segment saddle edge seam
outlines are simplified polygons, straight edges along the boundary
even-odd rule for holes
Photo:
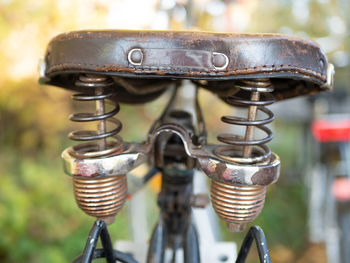
[[[241,68],[232,70],[212,71],[211,70],[205,71],[186,71],[174,69],[167,67],[128,67],[122,67],[118,68],[113,65],[101,65],[86,63],[82,63],[68,62],[50,66],[46,73],[50,74],[68,67],[91,66],[95,67],[95,71],[106,71],[104,72],[115,71],[119,72],[122,71],[129,71],[140,73],[149,73],[150,70],[159,72],[160,73],[165,73],[168,71],[190,74],[213,75],[226,75],[235,75],[246,72],[250,74],[254,73],[263,72],[287,72],[300,71],[304,74],[318,77],[320,80],[325,81],[326,79],[326,75],[314,70],[306,68],[299,67],[291,65],[265,65],[257,66],[250,68]],[[260,71],[256,69],[261,68]]]

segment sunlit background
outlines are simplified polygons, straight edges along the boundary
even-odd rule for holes
[[[177,0],[58,0],[0,0],[0,218],[0,262],[68,262],[81,252],[93,219],[83,214],[77,207],[73,197],[70,180],[62,171],[60,156],[62,150],[72,144],[65,136],[72,128],[67,116],[74,110],[69,92],[53,87],[38,85],[38,62],[51,38],[62,32],[81,29],[168,29],[181,30],[188,29],[221,32],[242,32],[247,33],[262,32],[290,34],[312,39],[319,43],[336,68],[336,89],[349,90],[350,39],[349,35],[350,15],[350,3],[346,0],[216,0]],[[313,244],[308,241],[306,194],[301,146],[300,139],[304,133],[304,124],[310,113],[301,108],[296,117],[290,118],[282,112],[280,120],[275,123],[276,136],[271,146],[280,156],[283,166],[281,177],[276,185],[269,187],[267,202],[262,214],[254,223],[261,225],[267,234],[273,262],[315,262],[319,263],[326,262],[323,244]],[[128,120],[122,134],[129,140],[142,140],[151,122],[159,113],[159,105],[165,105],[161,100],[142,107],[122,106],[120,120]],[[127,239],[131,229],[127,228],[128,215],[124,210],[110,230],[113,239]],[[228,234],[223,226],[223,235],[226,240],[234,240],[240,243],[243,236]],[[201,95],[204,106],[215,97],[205,93]],[[208,125],[217,122],[207,116]],[[227,108],[217,110],[224,112]]]

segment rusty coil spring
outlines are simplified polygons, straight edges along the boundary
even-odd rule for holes
[[[92,75],[80,75],[78,80],[74,84],[80,88],[84,88],[87,92],[73,95],[73,100],[78,101],[96,101],[96,113],[78,113],[70,115],[70,120],[76,122],[85,122],[98,121],[98,130],[95,131],[91,130],[83,130],[70,132],[68,136],[71,140],[82,141],[89,141],[89,143],[83,143],[78,145],[73,148],[74,150],[73,155],[78,158],[97,157],[120,151],[122,147],[122,139],[117,135],[122,128],[122,123],[117,119],[112,116],[118,113],[120,108],[118,103],[110,100],[116,94],[106,89],[113,84],[113,80],[104,76]],[[111,102],[116,106],[109,112],[105,112],[105,101],[107,100]],[[111,123],[115,127],[111,130],[107,131],[107,123]],[[93,92],[88,92],[90,89]],[[107,138],[111,139],[113,140],[107,140]]]
[[[245,118],[234,116],[224,116],[221,118],[222,122],[233,125],[246,126],[245,136],[241,136],[228,133],[223,133],[218,136],[218,140],[228,145],[220,146],[215,149],[215,154],[219,157],[230,162],[254,166],[255,165],[269,162],[271,154],[270,150],[265,144],[272,139],[272,132],[266,125],[274,120],[274,114],[264,106],[272,104],[274,99],[271,93],[273,90],[270,79],[254,79],[252,80],[243,80],[234,86],[240,89],[235,95],[230,96],[225,99],[227,103],[236,107],[248,107],[248,116]],[[264,205],[266,189],[266,186],[258,186],[234,185],[212,180],[211,187],[211,198],[213,207],[217,214],[228,224],[229,230],[235,232],[244,230],[246,224],[254,220],[260,213]],[[265,138],[254,139],[255,128],[265,133]],[[267,116],[263,119],[256,119],[259,111]]]
[[[127,194],[127,190],[126,175],[118,176],[104,178],[89,179],[74,177],[73,182],[74,194],[79,207],[87,214],[93,216],[100,218],[107,218],[116,215],[123,206],[126,199]]]
[[[241,163],[258,163],[268,161],[271,155],[271,151],[265,144],[272,140],[272,132],[268,127],[264,126],[274,120],[274,113],[265,107],[266,106],[272,104],[274,99],[271,93],[273,90],[269,79],[253,79],[251,80],[243,80],[238,84],[235,85],[242,90],[250,92],[250,98],[248,99],[233,95],[226,98],[225,101],[231,105],[239,107],[248,107],[248,117],[244,118],[233,116],[224,116],[221,118],[222,122],[235,125],[246,126],[246,132],[244,137],[228,133],[222,133],[216,138],[221,142],[226,144],[229,146],[221,146],[217,148],[215,152],[218,156],[230,161]],[[254,131],[254,127],[262,131],[267,135],[263,138],[259,139],[253,139]],[[266,117],[265,119],[256,119],[258,111],[265,113]],[[260,96],[262,92],[264,96]]]
[[[230,229],[234,231],[244,229],[234,229],[236,226],[244,228],[245,224],[254,220],[260,213],[264,205],[266,189],[266,187],[260,186],[240,186],[227,184],[212,180],[211,187],[211,198],[212,204],[214,209],[221,219],[228,223]]]
[[[106,112],[106,100],[111,100],[115,93],[107,89],[113,84],[113,80],[104,76],[96,75],[80,75],[75,84],[78,88],[83,89],[85,93],[81,93],[73,95],[73,100],[80,101],[96,101],[96,113],[78,113],[70,115],[70,120],[77,122],[97,122],[97,130],[87,130],[73,131],[68,135],[70,139],[85,142],[73,147],[70,154],[76,158],[82,159],[107,156],[111,154],[123,151],[123,143],[121,138],[117,135],[120,131],[122,127],[121,122],[112,116],[118,113],[120,108],[118,103],[112,101],[115,106],[111,111]],[[73,177],[73,184],[74,194],[79,207],[87,214],[104,220],[108,223],[112,223],[115,216],[122,207],[125,201],[127,193],[127,183],[125,174],[120,176],[88,178],[78,177]],[[114,125],[114,129],[108,130],[107,123]]]

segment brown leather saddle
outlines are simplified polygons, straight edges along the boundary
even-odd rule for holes
[[[114,81],[114,87],[120,90],[119,101],[133,103],[149,101],[162,93],[166,88],[182,79],[190,79],[215,93],[219,94],[231,88],[235,82],[241,79],[270,78],[274,87],[274,96],[278,100],[314,93],[331,88],[333,71],[327,60],[326,56],[317,44],[311,41],[289,36],[272,34],[237,34],[192,32],[106,30],[108,31],[79,31],[62,34],[54,38],[48,46],[45,57],[45,67],[42,74],[41,83],[77,90],[74,84],[78,74],[85,73],[110,75]]]

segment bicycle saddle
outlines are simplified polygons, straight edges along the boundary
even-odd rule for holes
[[[316,93],[322,90],[331,89],[332,73],[325,55],[317,44],[311,41],[289,36],[273,34],[243,34],[188,32],[103,30],[105,31],[78,31],[62,34],[54,38],[48,46],[45,57],[45,66],[42,73],[41,83],[54,85],[70,89],[78,89],[74,84],[77,74],[84,73],[103,74],[112,76],[114,83],[114,87],[120,90],[118,98],[121,102],[128,102],[132,103],[148,101],[159,95],[170,85],[182,78],[190,79],[198,82],[204,87],[215,93],[219,93],[233,87],[232,82],[242,79],[265,78],[270,78],[273,84],[275,99],[280,100],[306,94]]]

